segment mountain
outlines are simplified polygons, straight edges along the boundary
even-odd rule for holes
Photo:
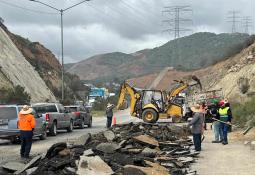
[[[148,74],[157,72],[161,70],[165,67],[173,67],[177,70],[188,71],[207,67],[234,55],[254,42],[254,36],[250,36],[246,34],[218,34],[218,35],[211,33],[197,33],[192,35],[170,41],[162,46],[152,49],[142,50],[131,54],[127,54],[119,52],[110,53],[94,56],[77,63],[72,66],[67,71],[78,75],[83,80],[95,80],[99,81],[122,80]]]
[[[156,89],[169,90],[172,83],[174,79],[181,79],[187,76],[192,75],[196,75],[201,81],[204,90],[222,89],[223,95],[227,98],[232,102],[237,102],[242,103],[254,97],[255,97],[255,42],[235,55],[214,65],[208,67],[193,71],[189,71],[185,72],[181,71],[173,70],[168,71],[159,83]],[[148,75],[130,79],[129,82],[134,86],[140,88],[148,88],[157,76],[157,74],[150,74]]]
[[[15,87],[23,87],[26,92],[28,93],[31,98],[31,102],[36,102],[49,100],[50,101],[56,101],[56,99],[52,92],[49,89],[38,73],[34,69],[34,68],[25,58],[3,29],[0,26],[0,66],[1,64],[0,71],[0,76],[1,82],[0,84],[1,88],[1,92],[6,92],[5,89],[15,89]],[[0,100],[2,100],[3,93]]]

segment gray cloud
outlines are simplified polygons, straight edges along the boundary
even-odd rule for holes
[[[248,0],[182,0],[111,0],[91,0],[64,13],[64,50],[66,62],[75,62],[97,54],[108,52],[120,51],[128,53],[136,51],[140,49],[156,47],[168,41],[172,36],[160,32],[169,26],[163,25],[161,21],[167,17],[167,13],[162,16],[162,11],[164,6],[173,5],[190,5],[193,10],[192,19],[193,17],[193,24],[189,24],[184,27],[192,28],[194,32],[205,31],[219,33],[231,31],[231,25],[226,22],[229,10],[240,10],[240,16],[250,16],[255,17],[252,12],[255,2]],[[52,51],[58,57],[60,54],[60,15],[53,10],[36,3],[25,0],[0,0],[0,16],[4,19],[7,26],[12,32],[19,34],[33,41],[39,41]],[[59,8],[64,8],[81,1],[77,0],[61,0],[56,1],[48,0],[40,0]],[[40,12],[36,13],[8,5],[5,2]],[[242,32],[243,28],[239,24],[238,31]]]

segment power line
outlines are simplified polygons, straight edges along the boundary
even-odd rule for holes
[[[186,22],[193,22],[192,19],[188,18],[183,18],[182,15],[183,17],[185,13],[192,12],[192,10],[190,6],[186,5],[187,6],[166,6],[162,12],[162,14],[167,13],[170,15],[169,18],[162,21],[164,23],[166,23],[171,27],[162,31],[165,32],[174,33],[174,37],[177,38],[179,38],[181,32],[192,31],[191,29],[185,28],[182,27],[182,24]]]
[[[0,3],[8,6],[21,9],[27,11],[35,13],[44,14],[51,15],[55,15],[59,13],[57,13],[47,12],[35,10],[23,7],[15,4],[11,3],[1,0],[0,1]]]
[[[228,20],[229,19],[231,20],[227,22],[233,23],[232,24],[232,33],[236,33],[237,31],[237,24],[241,22],[237,19],[240,19],[241,17],[237,15],[241,13],[238,11],[232,10],[234,11],[229,11],[230,16],[228,16]]]
[[[243,17],[242,21],[242,25],[244,28],[244,33],[250,34],[249,33],[249,29],[252,25],[252,20],[250,16],[247,16]]]

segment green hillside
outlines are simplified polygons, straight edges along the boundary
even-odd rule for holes
[[[185,70],[185,71],[203,68],[214,64],[238,53],[244,48],[245,48],[255,41],[255,37],[247,34],[216,34],[204,32],[205,33],[198,33],[170,41],[162,46],[156,48],[139,51],[133,54],[128,54],[117,52],[98,55],[84,60],[76,64],[67,71],[79,75],[82,80],[94,80],[107,81],[115,79],[119,79],[121,80],[152,73],[162,70],[165,67],[173,67],[179,70]]]

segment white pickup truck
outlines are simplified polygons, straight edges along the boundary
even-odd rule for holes
[[[73,116],[65,110],[64,106],[62,104],[58,103],[34,103],[36,104],[32,104],[32,106],[37,112],[40,115],[45,119],[46,123],[46,127],[50,135],[56,136],[57,134],[57,130],[60,129],[66,129],[68,133],[73,131]]]

